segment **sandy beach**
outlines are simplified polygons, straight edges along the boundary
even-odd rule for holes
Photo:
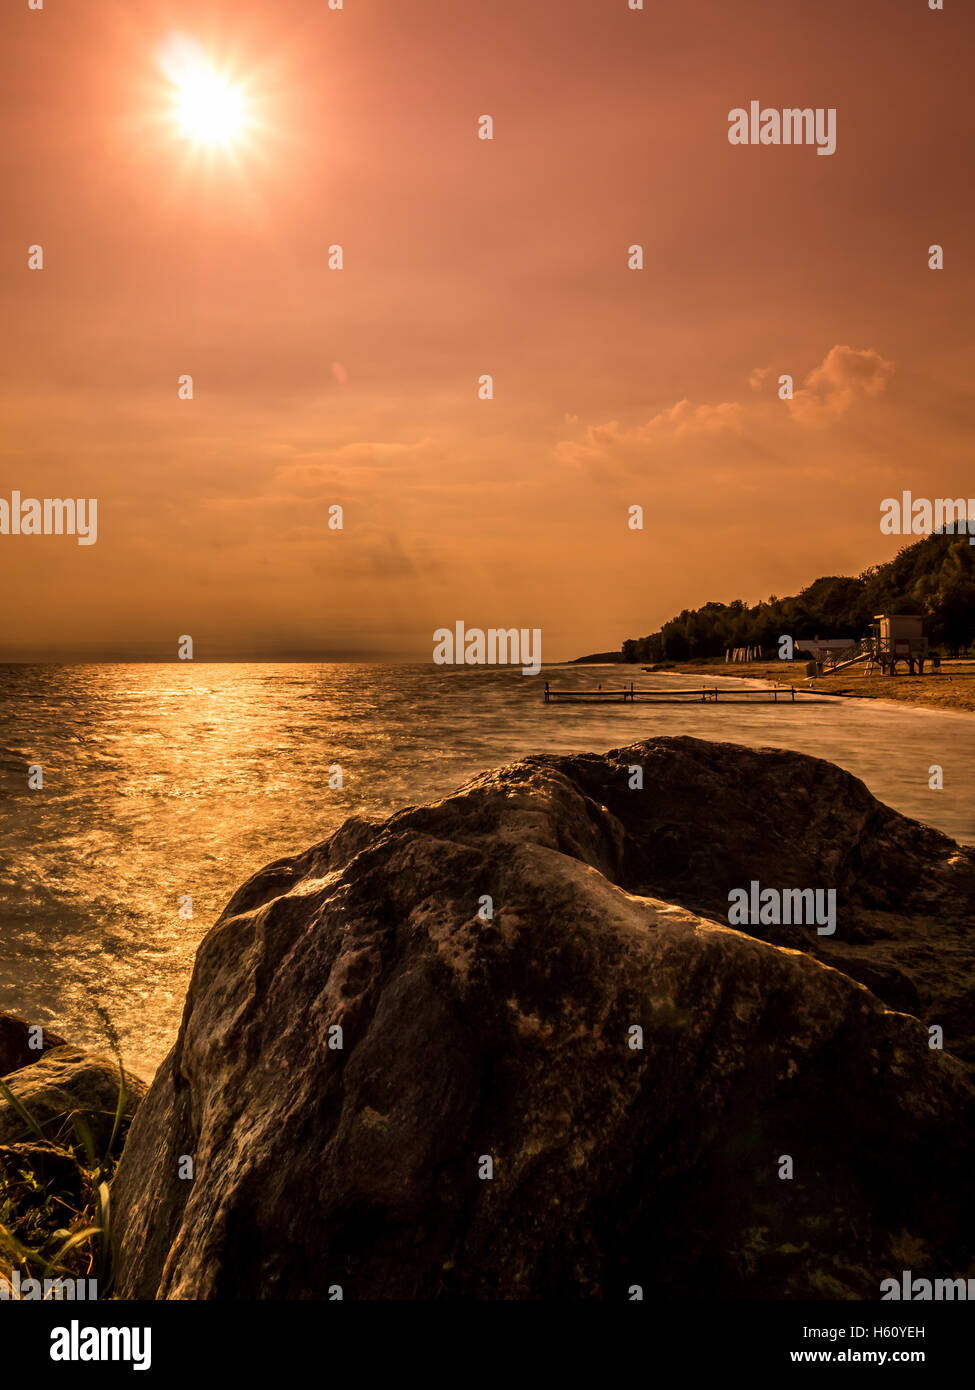
[[[971,660],[943,661],[938,672],[926,670],[923,676],[901,673],[895,676],[865,675],[862,667],[852,667],[834,674],[812,679],[805,674],[805,663],[772,661],[737,664],[704,661],[680,663],[672,667],[660,668],[696,676],[718,675],[746,679],[765,679],[781,684],[813,689],[828,695],[894,701],[941,710],[953,710],[975,713],[975,661]]]

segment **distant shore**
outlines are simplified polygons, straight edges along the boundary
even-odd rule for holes
[[[772,661],[745,663],[726,663],[722,661],[689,661],[659,668],[701,677],[716,676],[767,680],[780,684],[813,689],[822,693],[840,696],[895,701],[936,709],[975,712],[975,660],[943,660],[939,672],[927,670],[923,676],[902,673],[895,676],[863,675],[861,667],[853,667],[833,675],[811,678],[805,675],[805,662]],[[638,662],[629,669],[642,669]]]

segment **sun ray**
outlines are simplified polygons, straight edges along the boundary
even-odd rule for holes
[[[244,87],[215,66],[202,46],[194,38],[176,34],[166,40],[160,53],[160,65],[172,88],[171,115],[181,137],[201,145],[226,147],[238,144],[245,138],[252,123]]]

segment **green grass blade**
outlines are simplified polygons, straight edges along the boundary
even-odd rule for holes
[[[43,1142],[47,1143],[47,1137],[38,1123],[19,1099],[9,1088],[4,1081],[0,1078],[0,1094],[11,1106],[32,1132]]]

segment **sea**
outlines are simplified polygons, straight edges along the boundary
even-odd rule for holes
[[[197,946],[236,888],[265,864],[324,839],[352,814],[374,818],[448,794],[475,773],[532,754],[607,750],[657,735],[677,734],[796,750],[828,759],[860,777],[880,800],[969,844],[975,843],[975,716],[878,701],[835,699],[820,703],[545,705],[541,687],[618,688],[624,683],[682,690],[697,683],[692,677],[609,666],[547,666],[534,678],[515,669],[373,664],[186,664],[0,665],[0,1010],[18,1013],[84,1046],[105,1047],[101,1010],[113,1021],[127,1066],[149,1080],[175,1039]],[[708,675],[708,685],[741,690],[740,679]],[[42,769],[43,787],[29,787],[29,767]],[[933,766],[942,768],[943,790],[929,786]]]

